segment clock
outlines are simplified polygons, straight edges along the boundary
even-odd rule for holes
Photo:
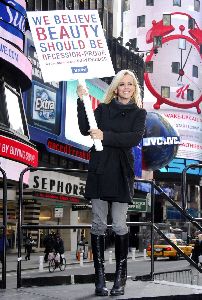
[[[187,109],[189,108],[196,107],[198,113],[201,113],[200,104],[202,101],[202,56],[200,53],[200,45],[197,40],[183,34],[183,28],[181,24],[181,34],[177,34],[168,36],[161,37],[161,41],[162,43],[160,47],[153,46],[153,47],[147,56],[145,62],[145,71],[144,75],[145,83],[149,90],[157,99],[156,103],[153,105],[154,109],[159,109],[163,103],[174,107]]]

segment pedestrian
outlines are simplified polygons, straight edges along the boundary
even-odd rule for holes
[[[25,251],[26,255],[25,258],[26,262],[28,260],[30,260],[30,256],[32,251],[32,247],[34,244],[35,243],[34,240],[33,240],[31,235],[28,235],[25,240]]]
[[[104,237],[107,226],[108,203],[111,206],[112,228],[115,234],[115,246],[116,268],[114,283],[110,293],[113,296],[123,295],[127,276],[128,235],[128,230],[126,222],[128,203],[132,203],[134,178],[134,161],[132,153],[132,147],[139,144],[144,134],[145,128],[146,111],[141,108],[142,105],[139,85],[134,73],[128,70],[123,70],[117,73],[109,87],[104,99],[104,103],[99,104],[94,112],[97,123],[99,129],[91,128],[90,130],[82,98],[87,92],[82,85],[78,85],[77,90],[78,98],[77,103],[78,123],[81,134],[85,136],[90,135],[92,139],[98,139],[102,141],[103,151],[95,151],[94,145],[90,150],[91,152],[85,191],[85,198],[91,200],[92,204],[92,217],[91,240],[95,272],[95,294],[99,296],[107,296],[108,292],[105,281],[104,263]]]
[[[44,247],[45,247],[44,254],[45,252],[44,258],[44,262],[48,262],[48,258],[49,252],[50,254],[53,250],[55,241],[54,234],[51,232],[50,234],[46,235],[43,241]]]
[[[63,257],[62,259],[62,254],[64,254],[64,243],[62,239],[59,234],[56,234],[54,244],[54,249],[55,253],[60,255],[60,262],[62,265]]]

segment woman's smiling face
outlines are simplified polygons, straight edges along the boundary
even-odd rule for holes
[[[131,75],[127,74],[126,74],[119,83],[117,89],[115,91],[118,97],[118,101],[122,102],[123,104],[127,104],[129,102],[133,95],[135,91],[135,87],[133,77]]]

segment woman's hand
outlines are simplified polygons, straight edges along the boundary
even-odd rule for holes
[[[88,89],[83,87],[83,86],[79,84],[77,87],[77,93],[78,97],[82,100],[84,95],[88,95]]]
[[[90,129],[89,132],[92,139],[96,139],[103,140],[103,132],[99,129]]]

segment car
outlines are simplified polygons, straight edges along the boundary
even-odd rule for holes
[[[154,260],[155,260],[159,257],[167,257],[172,260],[176,260],[179,259],[180,255],[177,252],[168,242],[163,239],[159,239],[154,245]],[[190,256],[192,252],[192,248],[193,249],[191,245],[187,245],[182,239],[171,239],[171,241],[177,245],[186,255]],[[150,244],[147,248],[147,256],[151,257],[151,246]]]

